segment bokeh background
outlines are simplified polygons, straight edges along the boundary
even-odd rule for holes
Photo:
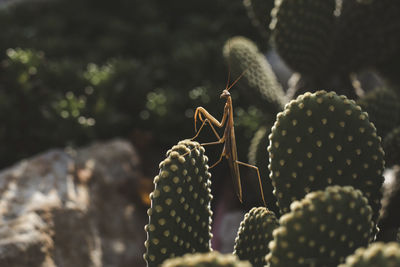
[[[223,105],[219,95],[225,85],[228,70],[222,59],[222,46],[227,39],[235,35],[244,35],[251,38],[265,48],[269,45],[264,43],[257,32],[251,25],[241,1],[163,1],[159,0],[141,1],[122,0],[112,1],[83,0],[77,1],[50,0],[46,1],[5,1],[0,11],[2,30],[0,36],[0,112],[1,116],[0,137],[3,144],[0,151],[0,167],[8,166],[18,160],[55,146],[82,145],[96,139],[105,139],[117,136],[127,137],[146,154],[153,150],[164,150],[181,139],[190,137],[194,133],[192,117],[194,108],[201,105],[217,116],[222,115]],[[248,103],[238,103],[237,113],[250,116],[256,112],[248,109]],[[238,118],[238,126],[251,123]],[[257,127],[253,125],[248,130],[252,131]]]
[[[201,1],[165,0],[26,0],[26,1],[0,1],[0,93],[0,168],[6,168],[24,159],[50,149],[59,148],[78,148],[96,141],[109,140],[117,137],[129,140],[140,156],[141,182],[135,184],[137,196],[131,197],[145,210],[149,204],[148,194],[152,189],[152,179],[158,172],[158,165],[169,148],[180,140],[192,137],[194,133],[193,115],[196,106],[203,106],[218,119],[222,117],[224,102],[218,97],[226,85],[230,68],[222,56],[223,45],[231,37],[241,35],[252,39],[265,54],[271,46],[252,24],[241,0],[205,0]],[[229,205],[221,210],[242,210],[232,215],[238,223],[246,209],[262,203],[259,195],[245,192],[259,190],[256,174],[249,170],[242,170],[250,173],[251,181],[244,181],[244,206],[236,198],[226,162],[222,162],[213,172],[214,206],[221,197]],[[247,162],[247,154],[251,139],[264,120],[263,114],[241,90],[232,88],[236,133],[240,160]],[[211,162],[217,161],[222,145],[206,150]],[[215,137],[208,128],[200,135],[199,141],[214,141]],[[227,229],[238,229],[236,224]]]

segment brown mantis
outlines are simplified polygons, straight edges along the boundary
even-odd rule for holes
[[[236,84],[246,71],[244,71],[229,87],[229,74],[226,87],[222,92],[220,96],[221,99],[227,99],[224,108],[224,112],[221,121],[219,121],[213,116],[203,107],[197,107],[195,111],[194,119],[196,135],[191,140],[196,139],[199,135],[205,124],[208,123],[218,140],[213,142],[204,143],[200,145],[209,145],[224,144],[222,152],[219,158],[210,168],[214,167],[221,162],[224,157],[227,159],[233,180],[235,191],[241,203],[242,203],[242,191],[239,167],[240,165],[252,168],[256,170],[258,177],[259,185],[263,202],[265,206],[266,206],[261,179],[258,167],[250,164],[239,161],[238,159],[235,135],[234,129],[233,108],[232,99],[229,90]],[[221,138],[214,126],[221,128],[225,127],[224,132]],[[197,118],[201,119],[202,125],[197,132]]]

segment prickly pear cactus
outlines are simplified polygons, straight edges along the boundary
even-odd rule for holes
[[[238,256],[242,260],[249,260],[253,266],[258,266],[262,267],[266,264],[265,257],[269,253],[268,243],[273,239],[272,234],[273,230],[278,227],[278,221],[274,213],[263,207],[256,208],[252,208],[245,216],[240,225],[237,237],[235,241],[234,254]]]
[[[391,167],[394,165],[400,165],[400,127],[397,127],[391,131],[384,139],[383,142],[383,146],[385,153],[385,162],[387,167]]]
[[[263,126],[258,129],[251,141],[248,154],[249,163],[258,167],[259,169],[262,182],[263,186],[264,195],[266,203],[266,207],[273,212],[279,216],[279,209],[276,204],[276,200],[275,196],[271,193],[273,190],[271,180],[269,177],[269,171],[268,166],[269,162],[267,149],[269,140],[268,136],[270,133],[271,125],[267,126]]]
[[[381,242],[371,244],[368,248],[361,248],[357,249],[353,255],[347,257],[344,264],[339,265],[339,267],[376,267],[380,266],[391,267],[400,266],[400,244],[396,242],[385,243]]]
[[[337,30],[339,34],[336,35],[335,46],[335,56],[333,59],[334,63],[333,64],[343,71],[356,71],[364,67],[373,65],[376,59],[377,54],[376,41],[371,30],[376,22],[371,13],[372,5],[371,6],[372,1],[346,0],[342,2],[340,18],[337,25]]]
[[[235,256],[230,254],[228,255],[221,254],[218,252],[212,251],[214,252],[205,253],[187,254],[182,257],[171,259],[166,260],[160,267],[251,267],[250,263],[246,261],[241,261]]]
[[[397,234],[396,241],[399,242],[400,242],[400,227],[397,232]]]
[[[393,0],[345,0],[343,4],[341,11],[340,19],[337,27],[340,34],[337,35],[338,39],[336,43],[336,54],[337,62],[349,70],[355,71],[361,68],[369,67],[388,62],[392,57],[398,53],[398,45],[400,41],[400,37],[398,33],[400,30],[400,21],[398,15],[400,11],[400,5],[399,1]]]
[[[381,145],[381,139],[377,134],[374,125],[369,121],[368,116],[355,102],[333,92],[319,91],[313,94],[309,93],[300,96],[286,105],[285,110],[277,115],[277,120],[272,128],[268,150],[270,155],[270,173],[278,205],[282,213],[288,212],[291,202],[301,199],[309,192],[323,189],[330,185],[351,185],[361,190],[368,199],[374,213],[374,220],[376,220],[380,206],[381,193],[380,189],[383,181],[384,155]]]
[[[373,122],[377,130],[378,135],[385,138],[388,133],[399,124],[400,118],[400,103],[399,99],[397,95],[393,90],[381,88],[378,88],[374,90],[369,92],[363,97],[358,100],[357,103],[362,109],[368,113],[370,121]]]
[[[350,186],[329,186],[323,191],[316,191],[308,194],[303,200],[294,202],[291,206],[291,212],[284,215],[280,218],[280,226],[273,232],[274,240],[269,245],[271,252],[266,256],[269,267],[306,266],[335,266],[344,261],[345,257],[353,253],[355,249],[361,246],[365,246],[372,240],[372,232],[374,223],[372,221],[372,209],[368,204],[368,200],[363,196],[360,190],[357,190]]]
[[[259,51],[257,46],[250,40],[244,37],[238,36],[230,39],[224,44],[223,53],[225,59],[228,63],[232,70],[232,76],[237,77],[244,72],[242,79],[240,81],[240,85],[250,88],[246,93],[259,92],[259,94],[251,98],[252,103],[256,103],[258,99],[262,100],[261,107],[274,114],[282,109],[286,101],[283,90],[264,55]]]
[[[334,12],[336,7],[336,0],[326,0],[322,1],[314,0],[276,0],[274,9],[271,11],[272,19],[271,23],[272,35],[278,52],[285,62],[295,71],[314,76],[322,71],[324,66],[326,66],[331,53],[332,47],[333,32],[335,24]]]
[[[243,0],[243,4],[247,11],[249,17],[252,23],[259,31],[264,38],[268,39],[270,34],[269,24],[271,19],[270,13],[274,6],[274,0]]]
[[[144,257],[149,267],[158,266],[166,259],[183,255],[187,253],[204,252],[210,251],[211,227],[211,215],[210,202],[212,198],[210,193],[211,175],[208,171],[207,158],[204,154],[204,148],[197,143],[187,140],[183,140],[167,152],[167,158],[160,163],[160,173],[154,178],[155,188],[150,196],[151,200],[151,207],[148,211],[149,218],[149,223],[145,228],[147,233],[146,250]]]

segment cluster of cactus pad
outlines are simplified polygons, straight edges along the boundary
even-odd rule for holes
[[[395,209],[399,194],[399,168],[396,174],[395,190],[389,193],[383,189],[385,167],[400,165],[400,110],[398,91],[388,83],[364,93],[357,81],[350,79],[350,73],[372,67],[382,72],[387,70],[384,65],[400,60],[400,54],[396,45],[400,45],[400,20],[394,14],[400,10],[399,2],[394,0],[325,0],[271,0],[267,1],[245,0],[244,3],[255,26],[261,29],[263,37],[269,34],[274,42],[274,48],[291,69],[299,73],[298,82],[285,93],[266,58],[256,44],[244,37],[235,37],[227,41],[223,49],[223,55],[234,76],[243,75],[238,83],[238,88],[245,88],[248,95],[265,115],[264,125],[255,134],[249,149],[249,163],[259,166],[267,207],[255,207],[246,213],[237,233],[232,255],[222,255],[211,250],[210,175],[204,150],[200,144],[186,140],[174,146],[160,166],[160,173],[155,179],[155,188],[151,198],[150,221],[146,229],[148,235],[145,258],[149,267],[196,266],[341,266],[400,266],[400,245],[396,243],[384,243],[376,241],[394,241],[399,237],[400,219]]]
[[[382,194],[380,189],[383,181],[384,155],[381,145],[381,139],[377,134],[374,125],[369,121],[368,116],[355,102],[333,92],[319,91],[315,93],[307,93],[288,103],[279,114],[269,136],[269,149],[270,175],[281,216],[279,221],[275,214],[264,207],[253,208],[245,216],[238,231],[233,254],[241,260],[248,261],[254,266],[336,266],[341,263],[359,247],[367,247],[374,239]],[[151,196],[150,220],[146,228],[148,235],[145,258],[149,266],[159,266],[166,259],[178,257],[188,254],[192,255],[165,262],[165,266],[202,266],[193,262],[202,261],[213,262],[206,266],[241,266],[226,260],[216,260],[217,254],[206,254],[212,251],[210,244],[211,236],[210,231],[211,217],[210,202],[212,198],[210,191],[211,175],[208,171],[207,158],[204,154],[204,149],[199,143],[186,140],[180,142],[167,153],[167,157],[160,165],[160,173],[155,179],[155,188]],[[192,253],[203,253],[202,256],[193,256]]]

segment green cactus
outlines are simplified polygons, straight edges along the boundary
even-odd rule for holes
[[[391,170],[391,174],[387,176],[387,178],[383,187],[383,197],[381,201],[382,207],[380,211],[379,224],[378,222],[379,231],[377,235],[376,240],[385,242],[396,241],[397,239],[397,235],[400,225],[399,207],[400,199],[400,166],[396,166]]]
[[[261,126],[257,131],[251,141],[248,154],[249,163],[259,168],[261,178],[263,186],[263,190],[266,203],[266,207],[270,210],[279,215],[279,209],[276,204],[276,197],[272,194],[273,188],[271,181],[269,178],[269,171],[268,166],[269,162],[267,149],[269,140],[268,141],[268,136],[270,133],[271,126]]]
[[[368,93],[363,97],[356,102],[362,109],[368,113],[370,121],[373,122],[377,130],[378,135],[385,138],[388,133],[399,124],[400,118],[400,100],[395,92],[389,89],[378,88]]]
[[[337,33],[335,43],[335,57],[333,58],[334,64],[340,70],[345,72],[356,71],[364,67],[373,65],[373,63],[376,57],[377,50],[374,43],[375,41],[370,30],[372,29],[375,22],[371,15],[371,1],[346,0],[342,2],[340,18],[337,25]]]
[[[383,140],[383,146],[385,153],[385,162],[387,167],[391,167],[394,165],[400,165],[400,127],[397,127],[394,129],[389,133],[387,135]]]
[[[271,17],[270,13],[274,6],[274,0],[243,0],[243,4],[247,11],[249,17],[252,23],[259,31],[262,36],[267,39],[269,38],[270,34],[269,24],[270,24]]]
[[[271,252],[266,256],[269,267],[286,266],[336,266],[355,250],[358,246],[365,246],[371,241],[372,237],[373,224],[372,220],[372,209],[368,204],[368,200],[362,195],[361,191],[349,186],[329,186],[323,191],[317,191],[307,194],[303,200],[292,203],[291,208],[291,212],[284,215],[280,218],[280,226],[273,232],[274,240],[269,243]]]
[[[251,99],[252,103],[257,105],[257,101],[259,101],[258,106],[259,106],[268,112],[275,114],[281,110],[286,102],[283,90],[264,55],[260,52],[255,44],[250,40],[244,37],[238,36],[230,39],[226,42],[222,52],[232,71],[232,76],[238,76],[244,72],[243,77],[240,81],[240,85],[247,87],[252,90],[247,90],[246,93]],[[255,96],[253,92],[257,93]]]
[[[244,219],[241,223],[239,228],[237,237],[235,241],[234,254],[238,256],[242,260],[247,260],[251,262],[253,266],[258,266],[262,267],[266,264],[265,257],[269,252],[268,244],[272,239],[272,233],[274,229],[278,227],[278,222],[274,213],[263,207],[253,208],[247,213],[245,215]]]
[[[332,51],[333,32],[335,24],[334,12],[336,7],[336,0],[330,0],[321,1],[315,0],[276,0],[274,8],[272,12],[272,19],[271,24],[272,34],[277,51],[290,68],[303,74],[315,76],[325,70]]]
[[[380,266],[385,267],[393,267],[400,266],[400,245],[396,242],[385,243],[381,242],[371,244],[368,248],[360,248],[356,250],[354,254],[347,257],[344,264],[339,265],[339,267],[376,267]]]
[[[398,46],[400,42],[400,37],[398,33],[400,30],[400,22],[399,18],[400,6],[399,1],[393,0],[347,0],[343,2],[340,17],[337,27],[337,39],[335,42],[335,65],[344,70],[351,71],[356,71],[363,68],[374,67],[380,64],[384,64],[391,60],[392,57],[398,53]]]
[[[182,257],[178,257],[173,259],[169,259],[164,262],[160,267],[251,267],[250,263],[246,261],[240,261],[236,256],[232,255],[225,255],[215,251],[205,253],[187,254]]]
[[[352,101],[343,96],[339,96],[333,92],[319,91],[313,94],[309,93],[300,96],[286,105],[285,110],[277,115],[277,120],[272,128],[268,150],[270,154],[270,177],[275,188],[274,193],[277,198],[279,207],[282,213],[288,212],[291,202],[303,198],[305,194],[312,191],[324,189],[327,185],[351,185],[362,191],[369,200],[374,212],[374,220],[376,220],[380,206],[381,193],[380,189],[383,181],[384,155],[381,145],[381,138],[376,134],[376,130],[373,124],[369,122],[368,114],[364,112]]]
[[[210,202],[212,198],[210,193],[211,175],[208,171],[207,158],[204,154],[204,148],[197,143],[187,140],[183,140],[167,152],[167,158],[160,163],[160,174],[154,178],[155,188],[150,196],[151,200],[151,207],[148,211],[149,218],[149,223],[145,228],[147,235],[147,240],[145,244],[147,250],[144,257],[149,267],[155,266],[159,266],[165,259],[183,255],[187,253],[204,252],[210,251],[211,227],[211,215]]]
[[[400,227],[397,231],[396,241],[399,242],[400,242]]]

